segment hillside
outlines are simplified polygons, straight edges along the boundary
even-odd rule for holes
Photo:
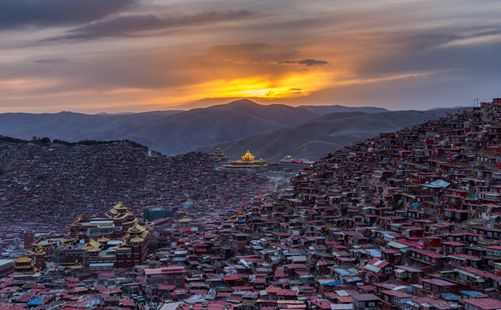
[[[180,111],[156,111],[152,112],[125,114],[96,114],[94,115],[70,112],[50,113],[41,114],[19,113],[8,113],[0,114],[0,134],[23,139],[30,139],[34,136],[55,138],[70,141],[78,141],[88,139],[106,140],[121,139],[125,139],[134,132],[152,124],[161,122]]]
[[[287,155],[291,155],[296,158],[317,159],[350,143],[385,132],[390,132],[431,119],[436,118],[450,110],[444,109],[426,111],[397,111],[378,113],[351,112],[347,113],[332,113],[308,122],[271,131],[216,146],[221,148],[229,158],[237,158],[248,148],[255,154],[270,161],[277,161]]]
[[[0,208],[1,212],[0,225],[26,229],[34,227],[38,230],[62,228],[79,216],[94,216],[101,214],[116,202],[121,201],[140,215],[143,207],[153,205],[177,206],[189,197],[201,208],[210,208],[227,205],[236,206],[250,198],[259,190],[266,186],[266,180],[252,176],[232,176],[213,169],[214,161],[210,155],[201,153],[192,153],[171,157],[148,151],[144,146],[128,141],[111,141],[107,142],[91,141],[72,145],[41,140],[30,142],[0,137]],[[222,196],[225,202],[221,203]]]

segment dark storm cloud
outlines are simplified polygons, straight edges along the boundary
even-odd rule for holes
[[[140,0],[42,0],[0,0],[0,30],[20,28],[31,26],[41,27],[45,27],[67,25],[76,25],[90,22],[104,18],[112,14],[123,10],[137,4]]]
[[[249,16],[250,12],[243,10],[230,10],[223,12],[210,12],[192,15],[180,16],[159,16],[151,14],[147,15],[137,15],[119,16],[105,20],[96,22],[69,30],[65,35],[54,40],[85,40],[96,39],[106,37],[125,37],[140,36],[148,31],[163,30],[176,27],[200,25],[243,18]]]
[[[309,66],[325,65],[329,63],[328,62],[324,60],[308,59],[302,59],[304,60],[292,61],[290,60],[278,62],[281,64],[297,64]]]
[[[396,74],[406,72],[434,71],[443,70],[476,72],[477,75],[481,72],[487,74],[501,72],[501,62],[499,62],[499,51],[501,47],[501,41],[496,40],[473,43],[464,40],[481,40],[491,35],[498,35],[499,31],[493,30],[488,32],[478,32],[467,35],[456,33],[445,34],[441,33],[431,33],[409,36],[405,38],[395,37],[394,41],[398,42],[396,48],[392,43],[388,43],[387,49],[393,51],[387,55],[377,55],[377,58],[368,57],[365,61],[359,63],[356,70],[361,76],[377,76],[389,74]]]

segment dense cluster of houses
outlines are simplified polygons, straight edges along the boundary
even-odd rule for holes
[[[476,108],[456,113],[390,134],[386,134],[351,145],[319,161],[310,169],[293,178],[291,188],[253,201],[250,205],[230,215],[192,220],[179,232],[181,223],[170,222],[159,226],[160,248],[149,262],[156,267],[145,269],[146,282],[156,288],[155,299],[180,303],[177,307],[214,307],[220,303],[243,309],[269,308],[348,309],[500,309],[501,259],[501,231],[498,226],[501,204],[501,98]]]
[[[276,191],[249,191],[241,201],[248,200],[246,204],[215,204],[210,207],[189,204],[180,208],[171,216],[140,223],[131,219],[125,235],[103,238],[104,231],[81,228],[78,223],[89,223],[83,218],[70,227],[70,234],[91,247],[121,237],[130,240],[129,229],[136,227],[148,240],[147,253],[128,267],[117,264],[77,268],[49,258],[42,259],[43,267],[33,271],[34,262],[23,257],[11,263],[14,272],[0,279],[0,309],[193,309],[455,309],[476,310],[501,309],[501,98],[475,108],[459,112],[393,133],[385,134],[348,146],[320,160],[291,179],[290,187]],[[247,178],[249,173],[220,172],[232,177]],[[97,254],[111,254],[108,247],[101,247]],[[92,231],[99,240],[88,238]],[[33,246],[32,257],[38,252]]]
[[[126,141],[92,145],[69,145],[54,143],[42,145],[31,143],[20,143],[0,140],[0,211],[0,256],[17,257],[22,249],[24,231],[65,233],[68,225],[78,217],[92,217],[102,214],[117,202],[121,201],[136,214],[141,214],[144,207],[154,205],[171,208],[177,208],[188,200],[193,200],[201,207],[210,208],[221,205],[226,206],[240,206],[246,197],[254,195],[263,189],[267,189],[268,181],[266,177],[250,173],[239,175],[230,174],[214,169],[215,158],[211,154],[193,153],[171,157],[167,157]]]

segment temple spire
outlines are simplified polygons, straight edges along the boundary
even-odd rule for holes
[[[242,161],[254,161],[255,159],[255,157],[248,149],[245,154],[241,157]]]

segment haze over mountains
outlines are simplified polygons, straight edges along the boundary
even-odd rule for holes
[[[94,115],[66,112],[52,114],[0,113],[0,134],[28,140],[34,136],[70,141],[127,139],[135,141],[168,155],[178,154],[200,149],[210,150],[217,144],[232,158],[240,156],[242,152],[249,148],[259,156],[272,160],[277,160],[288,154],[303,158],[316,159],[346,144],[381,132],[392,131],[441,115],[445,110],[436,110],[423,112],[411,111],[389,111],[382,108],[368,107],[320,106],[304,106],[294,107],[280,104],[261,105],[245,99],[225,104],[185,111],[162,111],[126,114],[98,114]]]

